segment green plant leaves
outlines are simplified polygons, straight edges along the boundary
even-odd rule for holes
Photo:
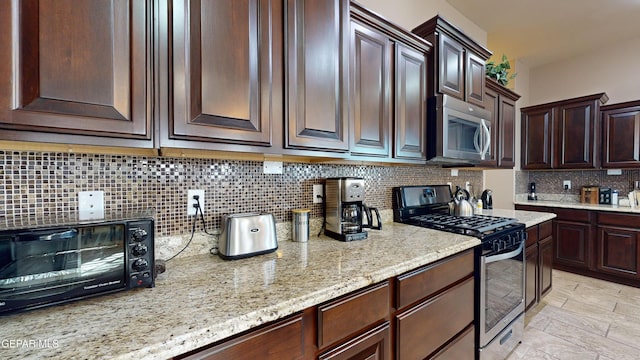
[[[509,60],[505,54],[503,53],[501,61],[498,65],[493,61],[487,62],[485,66],[486,66],[486,76],[496,80],[499,83],[505,86],[507,85],[509,81],[515,78],[517,74],[515,73],[509,75],[508,69],[509,70],[511,69]]]

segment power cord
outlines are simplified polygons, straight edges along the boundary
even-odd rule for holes
[[[177,253],[165,261],[165,263],[173,259],[182,253],[189,246],[193,239],[195,233],[197,220],[198,220],[198,213],[200,214],[200,218],[202,222],[202,227],[204,232],[209,235],[214,235],[207,232],[206,228],[206,224],[201,206],[199,200],[199,196],[194,194],[193,199],[196,200],[196,204],[193,205],[196,210],[196,212],[192,226],[192,230],[190,239],[184,247]],[[210,252],[218,249],[214,247],[214,248],[210,249]]]

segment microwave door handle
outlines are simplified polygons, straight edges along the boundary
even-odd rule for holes
[[[477,153],[479,153],[481,152],[480,143],[480,135],[481,137],[480,129],[477,129],[474,135],[474,147]]]
[[[484,120],[482,120],[481,125],[484,131],[486,136],[486,140],[484,144],[484,147],[481,154],[482,158],[484,159],[487,154],[491,144],[491,133],[489,129]]]

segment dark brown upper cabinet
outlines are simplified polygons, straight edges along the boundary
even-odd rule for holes
[[[387,21],[357,4],[351,3],[351,25],[350,58],[351,62],[350,81],[350,120],[351,156],[384,157],[394,159],[400,162],[416,162],[424,161],[426,157],[426,106],[428,61],[432,46],[427,42]]]
[[[393,119],[391,97],[392,57],[393,51],[391,42],[388,36],[372,27],[353,20],[351,21],[350,58],[351,63],[350,70],[350,116],[352,127],[350,131],[350,146],[352,155],[364,154],[390,157],[391,127]]]
[[[456,27],[438,15],[420,25],[412,30],[412,32],[434,44],[434,63],[429,73],[429,96],[433,96],[437,93],[447,94],[464,101],[480,106],[484,106],[485,84],[485,62],[492,55],[490,51],[470,38]]]
[[[168,121],[168,130],[162,145],[172,146],[168,140],[187,140],[205,143],[229,143],[270,147],[273,142],[273,125],[283,119],[278,102],[281,98],[282,84],[280,78],[282,71],[282,1],[253,0],[241,1],[199,1],[173,0],[171,5],[170,22],[170,81],[171,106]]]
[[[1,140],[9,140],[119,146],[153,147],[152,132],[153,63],[152,58],[152,1],[48,1],[24,0],[20,1],[3,1],[0,5],[0,115]]]
[[[484,102],[484,107],[492,113],[492,124],[493,126],[491,144],[491,158],[481,164],[484,166],[496,166],[500,168],[513,168],[515,165],[515,122],[516,116],[515,103],[521,96],[496,82],[496,81],[489,79],[486,82]]]
[[[287,0],[286,11],[287,44],[286,51],[287,62],[286,77],[286,128],[285,147],[329,150],[346,152],[349,148],[348,129],[348,88],[349,0],[306,1],[302,0]]]
[[[607,105],[601,107],[603,127],[602,148],[602,167],[607,168],[640,168],[640,101],[632,101],[623,103]]]
[[[598,168],[600,164],[600,106],[609,100],[605,92],[592,95],[522,108],[522,169],[579,169]]]
[[[398,43],[396,47],[396,59],[395,104],[396,112],[394,157],[399,158],[426,160],[426,97],[427,63],[425,54]]]

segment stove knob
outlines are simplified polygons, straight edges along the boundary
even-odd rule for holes
[[[132,269],[139,272],[140,271],[142,271],[148,268],[148,263],[146,259],[136,259],[132,265]]]
[[[132,253],[133,255],[137,257],[139,257],[145,255],[148,251],[148,249],[146,245],[142,244],[136,244],[134,248],[133,246]]]
[[[132,237],[135,242],[141,242],[147,239],[148,234],[145,230],[140,228],[136,228],[132,233]]]

